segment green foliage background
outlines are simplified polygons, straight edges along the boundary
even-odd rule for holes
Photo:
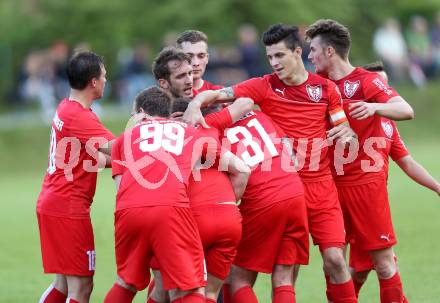
[[[436,0],[340,0],[320,1],[286,0],[123,0],[1,0],[0,4],[0,98],[11,86],[25,55],[32,49],[46,48],[55,40],[64,40],[71,46],[84,41],[89,42],[94,51],[104,55],[108,61],[110,76],[116,59],[116,53],[122,46],[130,46],[140,41],[146,41],[152,45],[155,50],[159,49],[164,34],[170,31],[179,32],[189,28],[196,28],[208,33],[211,43],[233,45],[236,41],[236,30],[241,23],[251,23],[255,25],[261,33],[268,25],[279,22],[307,25],[319,18],[334,18],[350,27],[353,37],[353,46],[352,55],[354,63],[371,61],[373,57],[371,50],[371,38],[374,31],[383,19],[389,16],[395,16],[405,24],[411,15],[418,13],[432,19],[436,11],[440,9],[440,2]]]

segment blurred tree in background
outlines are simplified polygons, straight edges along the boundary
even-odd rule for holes
[[[123,47],[146,41],[156,50],[160,49],[164,35],[171,31],[180,32],[191,27],[207,32],[212,44],[232,45],[236,44],[236,29],[243,23],[253,23],[261,33],[270,24],[281,22],[292,24],[307,25],[319,18],[333,18],[349,27],[353,35],[352,59],[354,63],[363,63],[374,59],[371,47],[372,34],[382,20],[389,16],[394,16],[404,23],[416,12],[431,19],[440,7],[439,0],[342,0],[320,1],[286,0],[220,0],[216,1],[196,0],[17,0],[0,0],[0,98],[5,99],[6,94],[12,87],[25,57],[30,51],[47,47],[57,40],[65,41],[70,47],[82,42],[87,42],[93,50],[105,56],[110,76],[114,71],[117,52]]]

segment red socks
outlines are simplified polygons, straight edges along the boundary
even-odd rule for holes
[[[356,303],[357,301],[352,280],[349,280],[348,282],[340,284],[334,284],[330,282],[329,283],[328,290],[331,294],[332,300],[333,303]]]
[[[232,296],[232,302],[235,303],[258,303],[257,297],[250,286],[245,286],[236,291]]]
[[[80,302],[70,298],[66,298],[68,299],[64,302],[67,303],[80,303]]]
[[[123,287],[116,283],[115,283],[111,289],[109,291],[106,296],[104,300],[104,303],[131,303],[136,293],[129,290]]]
[[[399,274],[397,271],[394,276],[388,279],[379,279],[380,289],[380,302],[382,303],[401,302],[403,301],[403,294],[402,285]]]
[[[272,302],[275,303],[296,303],[295,291],[294,290],[293,286],[289,285],[284,285],[286,286],[281,286],[273,289],[273,297]]]
[[[326,285],[326,295],[328,302],[333,303],[333,299],[331,295],[330,286],[330,277],[329,275],[325,275]]]
[[[65,303],[67,296],[67,295],[61,292],[57,289],[52,286],[54,285],[50,285],[48,289],[45,291],[41,297],[39,302],[42,303]]]
[[[223,303],[232,303],[232,299],[230,291],[230,284],[225,283],[223,286],[222,293],[223,291]]]
[[[204,302],[209,303],[216,303],[217,301],[213,299],[206,298],[206,301]]]
[[[202,294],[196,293],[192,293],[184,296],[173,301],[171,302],[173,303],[206,303],[205,298]]]

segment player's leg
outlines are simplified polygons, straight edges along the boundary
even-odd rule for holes
[[[93,276],[78,276],[66,275],[68,294],[67,296],[71,303],[72,302],[88,303],[90,298],[91,293],[93,288]]]
[[[371,255],[379,281],[380,287],[380,297],[381,303],[402,302],[403,298],[403,292],[402,285],[400,277],[395,260],[393,251],[392,247],[383,249],[370,251]]]
[[[207,284],[205,288],[206,303],[207,302],[212,303],[217,302],[217,299],[224,282],[224,280],[220,279],[213,275],[208,272],[207,279]]]
[[[374,265],[371,257],[369,251],[360,249],[358,245],[354,241],[350,244],[349,261],[349,267],[350,273],[352,277],[355,289],[356,296],[358,297],[361,288],[366,281],[371,270],[374,270]]]
[[[274,266],[272,277],[272,281],[273,297],[272,302],[277,303],[292,303],[296,302],[295,292],[293,285],[293,274],[295,265],[278,265],[280,264]]]
[[[231,294],[233,303],[254,303],[258,302],[257,298],[252,288],[256,280],[258,273],[254,271],[246,269],[236,265],[233,265],[231,269]]]
[[[199,287],[201,288],[197,288],[189,290],[173,289],[169,291],[170,301],[172,303],[204,303],[206,302],[205,295],[205,291],[204,287]]]
[[[51,284],[42,295],[39,301],[39,303],[65,303],[67,296],[67,281],[65,276],[61,274],[56,274],[54,283]]]
[[[104,300],[104,303],[131,303],[134,298],[137,292],[137,289],[133,286],[126,283],[121,277],[117,277],[116,281],[112,288],[109,291],[106,296]]]
[[[334,303],[341,302],[357,302],[354,289],[353,283],[344,258],[343,249],[346,239],[345,240],[344,222],[341,207],[339,203],[338,193],[332,179],[319,182],[304,182],[305,197],[306,199],[309,223],[309,228],[315,245],[319,245],[320,250],[323,261],[323,268],[327,286],[326,294],[329,301]]]

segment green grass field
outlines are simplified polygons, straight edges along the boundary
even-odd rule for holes
[[[35,213],[35,205],[45,170],[49,137],[49,126],[37,126],[30,128],[22,128],[11,130],[0,130],[0,151],[1,163],[0,190],[2,205],[0,216],[0,302],[16,303],[29,302],[37,302],[40,295],[51,282],[53,277],[42,273],[37,221]],[[440,199],[433,193],[417,185],[404,175],[395,165],[391,165],[389,188],[394,223],[399,242],[396,249],[405,291],[410,301],[419,303],[440,302],[440,289],[437,285],[437,280],[440,275],[440,264],[438,260],[440,245],[438,234],[440,230]],[[97,266],[94,291],[90,302],[102,302],[106,292],[114,282],[115,270],[113,235],[113,214],[115,189],[108,170],[100,173],[92,214],[95,236],[97,259]],[[430,170],[433,175],[440,179],[440,163],[436,157],[440,148],[438,115],[440,106],[434,98],[438,90],[433,86],[420,100],[417,93],[408,89],[407,93],[416,110],[417,118],[414,122],[404,122],[399,125],[403,137],[413,156]],[[321,271],[322,263],[316,247],[312,247],[310,265],[301,269],[296,289],[298,302],[325,302],[324,280]],[[378,302],[378,282],[373,272],[361,293],[360,302]],[[261,302],[270,302],[270,278],[266,275],[261,275],[255,287]],[[123,121],[105,123],[116,133],[120,133],[124,125]],[[138,294],[134,302],[145,302],[146,294],[143,292]]]

